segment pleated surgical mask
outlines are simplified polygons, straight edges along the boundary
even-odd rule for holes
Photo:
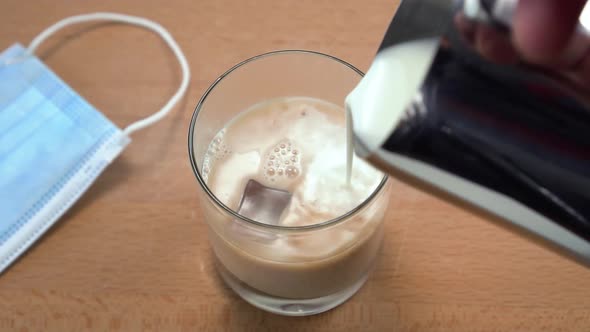
[[[69,209],[130,142],[129,134],[161,120],[185,93],[190,79],[190,72],[184,54],[169,33],[157,23],[142,18],[112,13],[94,13],[66,18],[51,26],[34,39],[26,49],[17,43],[0,54],[0,273],[5,269]],[[169,101],[156,113],[121,130],[65,83],[34,55],[35,50],[48,36],[67,25],[96,20],[115,21],[140,26],[153,31],[162,37],[179,61],[183,77],[179,88]]]

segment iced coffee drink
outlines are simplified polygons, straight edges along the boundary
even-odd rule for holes
[[[221,275],[226,282],[247,301],[266,310],[287,315],[306,315],[328,310],[350,297],[363,285],[376,259],[382,240],[382,221],[388,200],[385,176],[360,159],[354,158],[349,180],[347,174],[345,111],[341,106],[328,100],[298,95],[290,96],[279,96],[262,99],[237,111],[213,132],[209,132],[210,140],[193,147],[193,166],[197,168],[197,177],[204,188],[202,204],[205,220],[209,227],[209,236]],[[276,189],[289,194],[289,200],[270,221],[266,211],[250,211],[248,215],[239,214],[248,183],[254,181],[266,188]],[[320,55],[303,53],[307,56],[320,57]],[[261,203],[258,210],[266,208]]]

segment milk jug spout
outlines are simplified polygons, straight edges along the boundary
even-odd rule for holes
[[[510,34],[510,24],[517,1],[402,0],[373,62],[366,75],[346,99],[346,107],[352,113],[355,153],[393,176],[475,212],[540,242],[590,267],[590,107],[582,86],[546,71],[522,63],[505,65],[489,61],[471,48],[460,34],[456,25],[458,15],[485,22],[502,33]]]

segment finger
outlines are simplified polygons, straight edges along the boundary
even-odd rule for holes
[[[519,61],[519,56],[510,39],[506,34],[499,32],[494,28],[484,24],[477,25],[475,36],[475,44],[478,51],[487,59],[494,62],[504,64],[513,64]]]
[[[474,45],[475,41],[476,23],[470,20],[461,13],[455,14],[454,20],[455,26],[457,30],[460,34],[466,43],[470,45]]]
[[[580,58],[581,54],[567,54],[566,52],[578,23],[578,19],[586,1],[582,0],[520,0],[517,7],[514,20],[514,30],[513,37],[516,47],[523,57],[530,62],[542,65],[561,65],[575,61],[574,57]],[[574,46],[569,53],[574,52],[582,53],[586,50],[576,51]]]

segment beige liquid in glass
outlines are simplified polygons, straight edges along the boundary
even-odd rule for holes
[[[267,186],[288,191],[293,194],[291,201],[281,217],[279,225],[289,227],[314,225],[345,215],[363,202],[377,189],[384,175],[356,157],[347,158],[347,141],[344,109],[333,104],[312,98],[292,97],[271,100],[252,106],[233,119],[213,138],[203,162],[203,176],[213,194],[227,206],[236,212],[247,181],[253,179]],[[388,199],[386,194],[381,194],[372,202],[346,220],[326,228],[296,231],[269,229],[234,220],[221,226],[212,223],[211,238],[214,250],[224,268],[239,280],[260,291],[274,296],[299,299],[327,296],[355,283],[368,272],[377,254],[381,241],[381,223]],[[355,158],[353,167],[347,171],[347,164]]]

